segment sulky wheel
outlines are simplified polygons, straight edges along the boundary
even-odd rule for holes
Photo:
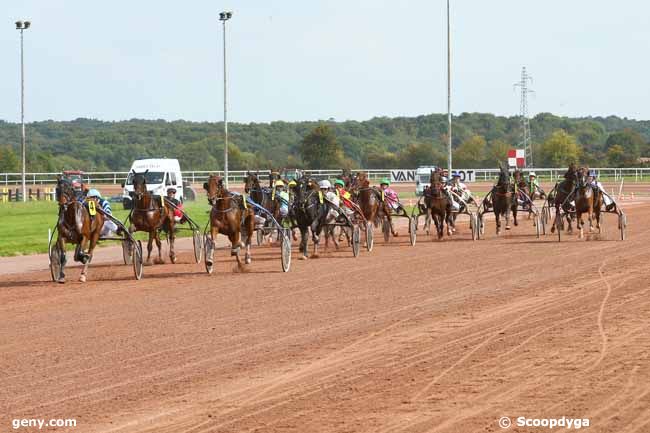
[[[390,224],[387,218],[382,219],[382,231],[385,243],[390,241]]]
[[[411,246],[415,246],[417,238],[417,218],[413,216],[412,215],[409,219],[409,238]]]
[[[202,243],[201,234],[198,230],[193,230],[193,240],[194,254],[196,263],[200,263],[202,258],[203,248]]]
[[[291,234],[289,229],[284,229],[282,235],[280,239],[281,245],[281,258],[282,268],[283,272],[287,272],[290,270],[291,262]]]
[[[372,223],[367,223],[366,226],[366,247],[368,252],[372,252],[374,245],[374,231]]]
[[[49,253],[50,268],[52,281],[57,282],[61,279],[62,275],[63,261],[64,254],[61,250],[57,241],[53,244],[50,244]]]
[[[135,278],[138,280],[142,279],[143,273],[143,253],[142,244],[140,240],[131,243],[132,247],[132,260]]]
[[[353,227],[352,232],[352,249],[353,255],[354,257],[358,257],[360,252],[360,230],[361,232],[359,225],[355,224]]]
[[[132,264],[132,243],[130,239],[126,238],[122,240],[122,248],[124,264],[127,265]]]

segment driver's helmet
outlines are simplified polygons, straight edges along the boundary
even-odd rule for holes
[[[335,186],[339,186],[344,187],[345,185],[344,181],[340,179],[336,179],[334,183]]]
[[[595,179],[597,177],[596,172],[595,170],[589,170],[588,175],[593,178]]]
[[[536,173],[533,171],[529,173],[529,178],[531,177],[535,177],[536,179]]]
[[[331,184],[329,180],[321,180],[319,183],[319,188],[322,189],[330,189],[332,185]]]
[[[452,175],[452,179],[459,179],[460,181],[460,177],[461,177],[459,173],[453,173]]]
[[[168,195],[170,193],[175,194],[177,192],[176,188],[172,187],[168,188],[167,191]]]
[[[289,181],[288,184],[289,187],[293,187],[297,185],[296,181],[292,179],[292,180]]]
[[[101,195],[98,190],[93,188],[88,191],[86,195],[89,198],[101,198]]]
[[[284,187],[285,185],[283,181],[281,180],[277,180],[275,183],[275,187]]]
[[[382,178],[380,182],[380,185],[385,185],[390,186],[390,182],[391,183],[389,179],[387,178]]]

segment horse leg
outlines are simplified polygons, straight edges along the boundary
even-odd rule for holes
[[[153,236],[154,241],[155,240],[158,251],[158,259],[154,261],[157,264],[163,264],[165,263],[163,258],[162,257],[162,244],[160,239],[159,234],[155,229],[153,232],[150,232],[150,236],[154,235]]]
[[[175,245],[175,240],[174,223],[172,222],[174,217],[173,218],[173,214],[170,218],[170,227],[168,237],[170,252],[169,250],[169,255],[171,263],[174,264],[177,262],[177,258],[175,252],[174,243]]]
[[[452,235],[455,231],[455,229],[453,221],[453,215],[451,212],[447,212],[445,216],[441,218],[441,219],[444,225],[445,222],[447,226],[447,235],[451,237]]]
[[[246,248],[245,257],[245,264],[250,264],[252,261],[251,253],[252,235],[254,231],[254,216],[251,212],[246,219],[247,235],[245,243]]]
[[[500,213],[495,209],[494,213],[495,217],[496,229],[496,235],[499,236],[501,232],[501,226]]]
[[[300,227],[299,229],[301,234],[300,249],[300,251],[302,254],[300,258],[301,260],[305,260],[308,259],[308,231],[307,227]]]
[[[517,213],[517,207],[515,204],[515,206],[512,210],[514,225],[517,226],[518,226]]]
[[[60,272],[57,278],[57,282],[61,284],[65,283],[65,277],[64,268],[67,261],[65,249],[65,242],[62,236],[58,236],[56,242],[58,246],[61,253],[60,260],[61,264],[60,268]]]
[[[238,231],[234,231],[233,233],[228,236],[231,242],[231,256],[235,256],[236,258],[238,268],[241,270],[243,267],[239,254],[241,246],[240,239],[240,234]]]
[[[584,235],[584,232],[583,228],[584,224],[582,217],[582,213],[577,211],[576,212],[576,226],[579,231],[579,239],[583,239]]]
[[[311,225],[312,229],[312,238],[314,245],[312,256],[312,258],[317,258],[318,256],[318,245],[320,240],[320,236],[322,232],[322,227],[318,221]],[[313,227],[315,223],[316,227]]]
[[[568,212],[566,216],[566,217],[568,225],[568,234],[572,234],[573,232],[572,222],[572,218],[570,214]]]
[[[214,226],[211,223],[210,232],[211,241],[212,243],[212,247],[209,252],[209,256],[208,254],[205,259],[207,264],[211,266],[214,262],[214,259],[215,241],[217,238],[218,232],[218,228]]]
[[[511,212],[510,206],[507,206],[504,213],[505,215],[506,222],[505,229],[507,230],[511,230],[510,222],[510,218]]]
[[[101,230],[101,226],[98,230],[91,234],[89,245],[88,254],[88,259],[84,265],[80,277],[79,282],[86,282],[88,267],[92,260],[94,250],[98,242]]]

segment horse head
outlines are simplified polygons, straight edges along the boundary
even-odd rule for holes
[[[140,200],[147,193],[146,178],[145,176],[148,170],[143,173],[136,173],[134,170],[132,180],[134,196]]]
[[[75,201],[75,193],[70,180],[64,177],[59,175],[57,176],[56,197],[57,202],[61,206],[66,206],[70,203]]]
[[[208,203],[213,206],[216,204],[217,200],[225,196],[225,188],[223,182],[223,178],[217,175],[213,174],[209,176],[207,183],[206,181],[203,186],[207,193]]]
[[[252,191],[260,190],[260,184],[258,174],[252,173],[248,170],[245,180],[244,190],[248,195]]]
[[[578,188],[580,189],[584,189],[588,186],[589,182],[588,176],[589,170],[587,167],[581,167],[575,171],[575,180]]]

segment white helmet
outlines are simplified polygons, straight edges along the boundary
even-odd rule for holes
[[[533,171],[532,171],[529,173],[529,177],[536,177],[536,173]]]
[[[321,180],[319,183],[319,188],[322,189],[329,189],[331,188],[331,184],[329,180]]]

